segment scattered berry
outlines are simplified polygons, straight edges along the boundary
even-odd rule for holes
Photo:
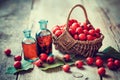
[[[111,61],[107,63],[107,67],[112,70],[116,69],[115,68],[115,66],[114,62]]]
[[[43,65],[42,59],[41,61],[40,59],[36,61],[35,64],[37,67],[42,67]]]
[[[17,61],[21,61],[22,59],[23,58],[19,55],[15,55],[17,56],[14,56],[14,60]]]
[[[47,59],[47,62],[50,64],[54,63],[55,60],[53,56],[49,56]]]
[[[66,62],[70,61],[71,58],[69,54],[65,54],[63,57],[63,58]]]
[[[62,69],[64,70],[62,71],[69,72],[70,71],[70,67],[67,63],[66,65],[63,65]]]
[[[88,57],[86,58],[86,62],[88,65],[92,65],[94,61],[94,58],[90,57]]]
[[[45,53],[41,53],[39,57],[41,60],[45,62],[47,59],[48,55]]]
[[[101,59],[97,59],[95,64],[97,65],[95,66],[102,67],[103,65],[103,60]]]
[[[120,68],[120,60],[115,60],[114,63],[117,68]]]
[[[75,63],[75,66],[78,68],[82,68],[83,66],[83,62],[81,60],[77,60]]]
[[[98,67],[98,74],[101,76],[105,75],[106,71],[104,67],[100,67],[99,69]]]
[[[10,56],[11,54],[11,49],[5,49],[4,52],[7,56]]]
[[[113,62],[115,60],[113,58],[109,58],[108,57],[107,62]]]
[[[20,61],[16,61],[14,62],[14,66],[16,69],[20,69],[21,67],[21,62]]]

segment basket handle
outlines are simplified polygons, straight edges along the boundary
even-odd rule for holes
[[[68,24],[71,14],[76,7],[78,7],[82,8],[82,9],[84,12],[85,17],[86,21],[86,23],[90,23],[88,19],[87,13],[86,10],[83,5],[79,4],[78,4],[74,6],[73,6],[68,15],[67,20],[67,25],[66,29],[68,30]]]

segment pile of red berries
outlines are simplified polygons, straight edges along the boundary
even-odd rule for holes
[[[98,74],[102,76],[106,74],[105,65],[104,65],[105,62],[107,65],[106,67],[108,67],[108,69],[110,69],[110,70],[117,70],[117,69],[120,69],[120,60],[117,59],[113,59],[113,58],[108,58],[107,61],[104,61],[100,56],[95,57],[94,59],[93,57],[87,57],[85,61],[87,65],[88,64],[88,65],[95,65],[96,67],[98,67]],[[83,67],[84,63],[82,60],[77,60],[77,61],[75,61],[74,65],[78,68],[79,68],[79,69]],[[65,72],[69,72],[70,71],[70,65],[66,64],[62,68]],[[63,56],[66,56],[66,58],[67,60],[70,60],[70,56],[67,54]],[[67,56],[66,56],[67,55]],[[67,56],[68,56],[68,57]],[[106,62],[107,62],[107,63]]]
[[[20,55],[16,55],[15,57],[14,55],[14,59],[15,63],[14,61],[14,66],[16,69],[20,69],[22,66],[21,62],[22,58]]]
[[[71,21],[70,19],[68,23],[69,31],[69,32],[74,39],[77,40],[85,41],[89,40],[87,41],[95,40],[95,39],[100,37],[101,35],[100,29],[98,28],[95,29],[91,24],[88,24],[84,22],[85,23],[80,23],[76,20],[75,19],[71,19]],[[59,25],[55,26],[52,30],[52,33],[55,34],[56,37],[59,37],[64,31],[66,25],[58,26]]]
[[[37,67],[43,67],[43,63],[46,62],[49,64],[50,64],[54,63],[55,59],[54,56],[49,56],[45,53],[41,53],[39,57],[39,60],[36,61],[35,64]]]
[[[15,67],[13,68],[20,69],[21,67],[21,63],[22,57],[19,55],[15,55],[14,57],[14,61],[15,61],[13,65]],[[4,50],[5,55],[10,56],[11,54],[11,49],[8,48]]]

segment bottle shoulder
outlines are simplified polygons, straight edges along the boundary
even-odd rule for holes
[[[36,36],[43,36],[49,35],[53,34],[49,31],[51,30],[46,29],[45,30],[41,30],[36,33]]]
[[[32,38],[24,38],[22,42],[22,43],[29,44],[35,43],[37,41],[35,39],[31,37]]]

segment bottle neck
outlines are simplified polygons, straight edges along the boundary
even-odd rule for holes
[[[31,30],[25,30],[23,31],[25,38],[31,38]]]
[[[41,31],[42,30],[46,30],[47,29],[47,25],[48,21],[44,20],[40,20],[39,22]]]

